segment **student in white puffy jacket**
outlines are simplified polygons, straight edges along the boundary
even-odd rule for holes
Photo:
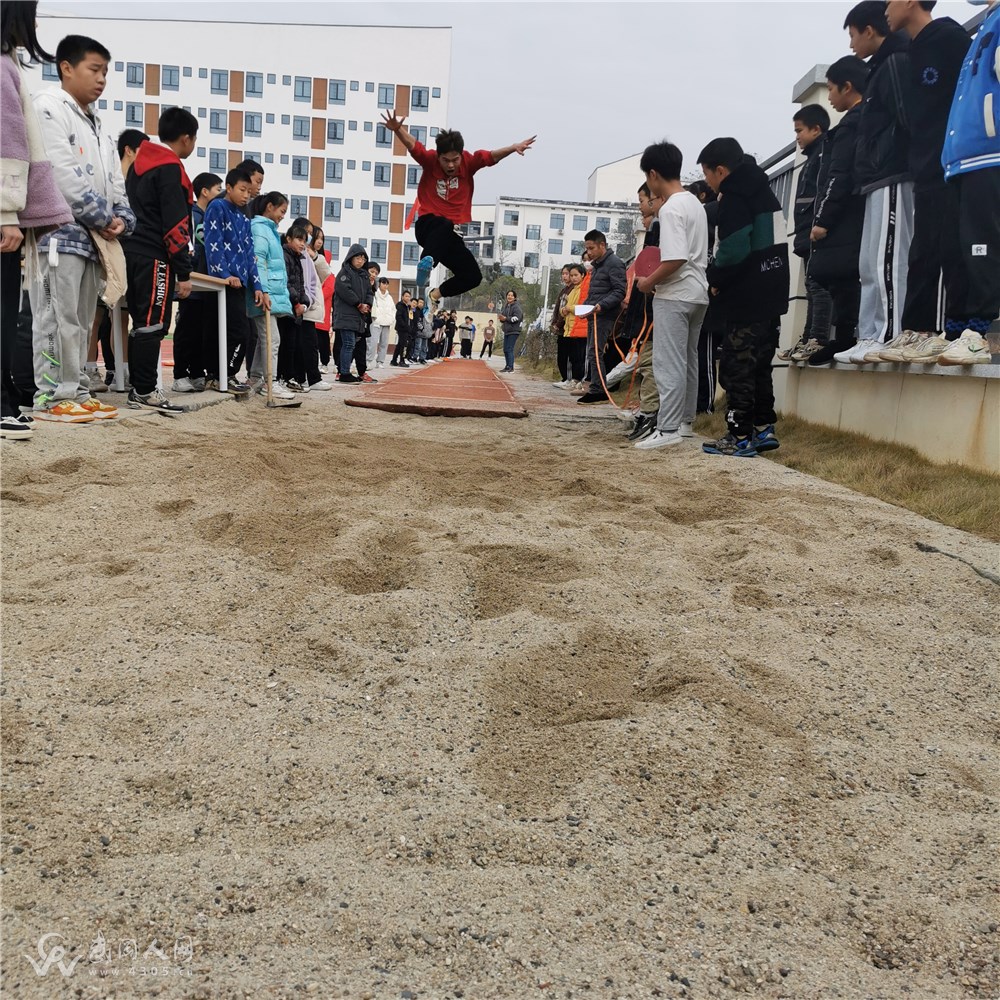
[[[379,279],[372,307],[372,329],[369,341],[367,362],[369,367],[384,367],[390,330],[395,322],[396,305],[389,291],[389,280],[383,277]]]

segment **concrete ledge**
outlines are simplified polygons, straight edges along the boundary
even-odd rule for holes
[[[909,446],[936,463],[957,463],[995,474],[1000,473],[1000,365],[957,366],[884,364],[859,366],[810,367],[792,362],[784,373],[783,412],[830,427],[864,434],[874,439]]]

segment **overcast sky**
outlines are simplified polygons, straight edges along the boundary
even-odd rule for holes
[[[80,16],[221,20],[258,17],[264,28],[260,44],[267,45],[266,24],[280,14],[288,23],[391,24],[453,27],[449,125],[462,131],[468,148],[494,148],[538,134],[537,146],[522,160],[516,156],[477,176],[476,201],[493,201],[497,195],[583,200],[592,168],[639,151],[649,142],[668,137],[683,149],[686,173],[705,142],[718,135],[732,135],[762,159],[791,141],[792,88],[813,66],[849,53],[843,19],[852,4],[805,0],[794,2],[551,2],[518,3],[324,2],[240,3],[143,0],[129,3],[42,0],[40,10],[72,12]],[[305,32],[300,50],[287,53],[289,70],[335,77],[336,57],[316,49]],[[934,13],[966,23],[979,9],[962,2],[940,2]],[[176,29],[179,50],[191,24]],[[135,51],[114,56],[142,59],[140,39]]]

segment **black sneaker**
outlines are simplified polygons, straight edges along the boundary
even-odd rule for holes
[[[851,343],[832,342],[823,345],[817,350],[809,356],[806,363],[810,366],[817,366],[826,365],[832,363],[836,354],[851,347]]]
[[[135,409],[150,408],[169,415],[174,415],[186,412],[183,407],[172,403],[158,390],[154,389],[150,394],[139,394],[133,387],[127,398],[127,407]]]
[[[576,401],[580,404],[605,404],[609,402],[608,398],[605,394],[588,390],[584,395],[580,396]]]
[[[759,429],[755,429],[752,444],[755,451],[759,453],[778,449],[780,445],[779,439],[776,437],[774,425],[771,424]]]
[[[339,382],[343,384],[350,383],[357,383],[363,381],[352,373],[340,374]]]
[[[636,421],[634,426],[628,437],[628,441],[637,441],[649,436],[656,428],[658,413],[640,414]]]

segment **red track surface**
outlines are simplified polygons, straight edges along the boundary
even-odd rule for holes
[[[525,417],[528,412],[515,399],[507,384],[483,361],[454,358],[397,376],[359,396],[346,399],[347,405],[426,415],[491,417]]]

